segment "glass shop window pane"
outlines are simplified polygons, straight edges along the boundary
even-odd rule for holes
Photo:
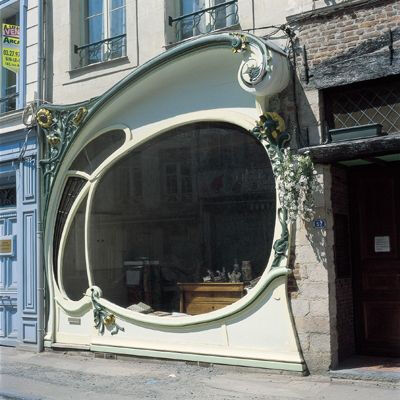
[[[161,135],[139,147],[111,167],[98,184],[90,212],[90,253],[94,284],[102,288],[104,297],[121,306],[136,310],[145,303],[158,315],[186,313],[192,315],[216,310],[234,302],[245,295],[245,287],[251,287],[264,271],[271,250],[275,223],[275,183],[269,159],[262,145],[244,130],[229,124],[201,123],[186,126]],[[208,290],[209,301],[201,306],[190,291],[196,287]],[[229,291],[223,292],[230,280],[233,285]]]
[[[87,144],[74,161],[69,169],[73,170],[77,170],[85,172],[89,174],[93,173],[96,168],[109,156],[123,144],[125,140],[125,132],[120,130],[116,130],[104,134],[95,139]]]
[[[85,247],[84,230],[85,222],[86,198],[80,205],[69,230],[64,251],[62,265],[62,269],[61,273],[62,277],[62,282],[66,295],[72,300],[80,300],[83,296],[89,286],[87,276],[85,256]]]

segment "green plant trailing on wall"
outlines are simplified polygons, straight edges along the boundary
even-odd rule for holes
[[[313,196],[313,192],[317,189],[316,172],[311,158],[308,156],[293,154],[287,146],[291,137],[285,130],[285,125],[283,120],[276,112],[267,112],[262,115],[252,133],[262,142],[266,149],[270,158],[274,174],[277,180],[278,186],[278,194],[281,206],[287,210],[287,218],[289,222],[294,222],[299,215],[306,220],[310,220],[313,214],[314,205]]]
[[[287,209],[288,217],[288,221],[294,222],[298,216],[302,217],[304,220],[308,221],[313,217],[314,207],[313,192],[317,189],[316,180],[316,172],[309,156],[297,155],[292,153],[290,149],[284,149],[281,159],[276,160],[274,164],[274,172],[277,177],[279,198],[281,204]]]
[[[273,171],[276,178],[278,194],[280,205],[278,209],[278,216],[282,229],[281,237],[274,242],[273,247],[275,255],[271,268],[279,267],[282,260],[286,255],[289,243],[289,235],[288,224],[295,221],[299,215],[304,219],[308,220],[312,217],[314,208],[313,193],[317,189],[316,174],[312,161],[309,156],[305,156],[293,154],[287,146],[290,140],[290,136],[285,130],[285,124],[282,118],[276,112],[265,112],[260,118],[252,132],[267,150],[272,166]]]

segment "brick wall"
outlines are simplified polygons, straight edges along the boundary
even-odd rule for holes
[[[400,28],[399,24],[400,14],[400,2],[393,0],[356,0],[308,12],[287,17],[287,21],[296,34],[295,44],[296,48],[297,72],[305,90],[326,88],[366,80],[374,79],[385,76],[400,74]],[[392,29],[393,47],[393,53],[389,49],[389,29]]]
[[[391,0],[383,0],[372,5],[367,4],[357,7],[346,7],[336,9],[336,11],[319,15],[302,20],[298,22],[298,37],[301,44],[306,46],[308,62],[311,68],[326,60],[345,54],[365,42],[366,40],[377,39],[384,34],[386,34],[389,28],[394,29],[399,27],[400,7],[400,2]]]

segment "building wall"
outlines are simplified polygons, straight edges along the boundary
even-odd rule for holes
[[[317,165],[319,188],[315,196],[315,213],[314,218],[323,219],[326,224],[326,228],[315,228],[311,222],[304,222],[299,218],[296,224],[295,236],[292,241],[291,263],[294,273],[289,285],[289,292],[294,319],[305,361],[310,371],[326,372],[337,364],[336,300],[335,274],[333,260],[333,226],[332,205],[330,200],[331,182],[330,166]]]
[[[38,0],[27,0],[26,7],[26,43],[25,47],[26,59],[26,103],[34,101],[37,96],[38,61]]]
[[[2,134],[0,149],[0,175],[10,167],[16,173],[16,207],[12,212],[7,214],[7,210],[0,210],[0,218],[3,219],[9,215],[16,219],[17,229],[14,234],[16,247],[14,254],[14,258],[9,260],[16,260],[15,267],[8,270],[8,279],[14,283],[9,289],[12,293],[11,298],[16,295],[16,318],[5,322],[8,333],[15,330],[16,346],[34,349],[38,341],[37,329],[38,319],[38,305],[36,272],[37,274],[36,243],[37,201],[36,176],[37,170],[36,166],[37,162],[36,154],[37,148],[35,135],[28,137],[25,143],[25,132],[20,131]],[[4,283],[7,289],[7,282],[2,282],[0,291],[4,289]],[[4,315],[2,308],[0,315],[1,319]],[[7,299],[1,305],[7,305]],[[1,262],[8,262],[6,257]],[[0,337],[0,344],[3,342]]]
[[[326,229],[315,229],[312,224],[298,221],[292,248],[292,264],[295,272],[290,287],[292,310],[301,345],[308,368],[312,371],[326,371],[337,364],[339,339],[336,326],[346,323],[337,320],[337,310],[348,309],[349,282],[336,283],[334,263],[333,207],[331,199],[332,177],[330,167],[321,165],[318,168],[320,188],[316,195],[316,217],[326,221]],[[72,103],[100,95],[140,65],[164,51],[170,46],[169,39],[171,34],[166,21],[173,8],[170,1],[166,1],[168,8],[160,7],[161,0],[132,1],[127,3],[127,28],[128,46],[126,58],[75,69],[72,49],[76,41],[76,32],[79,27],[79,10],[74,7],[75,1],[54,0],[51,11],[51,21],[56,27],[49,38],[49,45],[54,51],[52,61],[52,102],[61,104]],[[360,22],[355,24],[352,14],[338,11],[339,21],[335,17],[315,20],[313,12],[339,9],[343,1],[330,2],[309,0],[267,1],[239,0],[239,29],[247,30],[260,36],[269,35],[275,28],[257,29],[273,25],[278,26],[286,22],[287,17],[296,14],[296,18],[288,17],[296,35],[296,44],[299,51],[303,42],[309,50],[310,69],[317,66],[327,57],[351,50],[357,41],[369,38],[369,33],[379,35],[378,23],[383,18],[396,18],[392,14],[397,8],[393,5],[391,9],[380,6],[376,13],[383,12],[384,17],[377,17],[373,25],[367,8],[356,9],[361,16],[355,19]],[[323,103],[319,87],[305,84],[303,62],[299,52],[296,83],[297,103],[294,98],[292,84],[280,97],[269,104],[275,110],[283,113],[290,129],[294,131],[298,112],[300,138],[292,143],[295,148],[311,144],[320,144],[322,140]],[[288,39],[283,34],[270,37],[279,45],[288,46]],[[332,53],[326,46],[331,46],[336,53]],[[333,30],[343,25],[338,33]],[[367,3],[361,0],[354,3]]]
[[[292,15],[287,18],[288,22],[297,31],[297,56],[298,74],[305,90],[321,89],[399,73],[398,53],[400,34],[398,23],[400,12],[400,6],[398,2],[393,0],[373,1],[356,0],[310,12]],[[389,47],[390,43],[389,29],[392,29],[393,46],[394,52],[391,59]],[[307,81],[305,65],[307,66],[309,79]],[[306,61],[304,54],[304,49],[306,54]]]
[[[397,53],[400,38],[397,25],[400,9],[398,1],[361,1],[357,0],[311,10],[306,7],[299,4],[298,13],[287,17],[289,24],[296,34],[296,73],[297,105],[301,145],[318,145],[324,142],[324,89],[399,73]],[[319,171],[323,173],[321,193],[316,196],[316,217],[326,219],[326,230],[319,231],[307,224],[298,224],[294,249],[292,250],[294,275],[290,285],[293,313],[305,359],[311,371],[316,370],[323,371],[336,366],[337,361],[355,353],[355,347],[351,264],[345,267],[350,270],[343,274],[340,263],[335,257],[335,244],[334,231],[339,228],[340,218],[349,216],[347,180],[344,170],[336,167],[319,166]],[[389,28],[392,28],[394,55],[391,63],[389,47]],[[337,239],[336,247],[343,246]]]
[[[19,2],[11,1],[0,2],[0,15],[5,15],[6,9],[10,7],[21,15],[19,23],[21,29],[20,42],[20,71],[18,75],[19,87],[19,98],[16,109],[0,115],[0,169],[5,169],[11,165],[16,175],[17,200],[16,211],[17,230],[16,235],[16,270],[12,272],[16,285],[14,289],[17,296],[17,314],[13,324],[16,334],[16,346],[35,350],[39,340],[38,333],[38,310],[37,283],[36,277],[37,271],[36,247],[37,213],[37,148],[36,133],[34,129],[29,130],[22,124],[22,111],[26,104],[36,99],[38,90],[37,76],[38,54],[38,0],[20,0]]]
[[[53,49],[52,62],[52,102],[66,104],[85,100],[103,93],[128,74],[135,68],[169,48],[172,35],[167,21],[169,16],[174,14],[173,0],[134,0],[126,2],[127,50],[127,57],[81,68],[74,68],[73,46],[78,43],[77,33],[79,29],[80,11],[76,0],[53,0],[48,23],[57,25],[57,29],[53,29],[50,36],[48,45]],[[238,0],[239,22],[237,29],[250,30],[254,27],[283,24],[287,13],[287,2],[276,0],[270,2],[246,0]],[[256,34],[261,36],[269,32],[269,30],[257,30]],[[278,42],[284,44],[285,40]]]

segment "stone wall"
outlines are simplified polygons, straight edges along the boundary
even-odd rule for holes
[[[337,364],[337,350],[335,276],[333,257],[333,223],[330,197],[331,185],[331,175],[329,166],[318,165],[317,167],[320,190],[315,196],[316,213],[314,218],[323,218],[326,222],[326,229],[313,228],[312,223],[298,220],[292,251],[292,257],[294,273],[292,278],[289,282],[289,292],[294,319],[305,361],[310,372],[324,373]]]
[[[322,89],[354,83],[400,73],[400,28],[398,24],[400,13],[400,2],[392,0],[355,0],[294,15],[286,19],[296,34],[295,39],[297,104],[299,136],[308,139],[308,145],[322,144],[323,139],[324,104]],[[292,252],[293,275],[289,283],[289,291],[294,319],[304,357],[310,372],[323,372],[335,367],[339,360],[355,353],[353,298],[351,270],[351,246],[346,250],[343,241],[334,235],[339,233],[339,225],[343,230],[349,222],[349,211],[346,175],[344,169],[319,165],[318,169],[321,191],[316,194],[316,218],[323,218],[326,222],[326,230],[313,229],[312,224],[298,221]],[[390,53],[389,28],[392,32],[394,53]],[[349,239],[351,234],[348,230],[344,234]],[[349,264],[343,263],[346,256]]]

